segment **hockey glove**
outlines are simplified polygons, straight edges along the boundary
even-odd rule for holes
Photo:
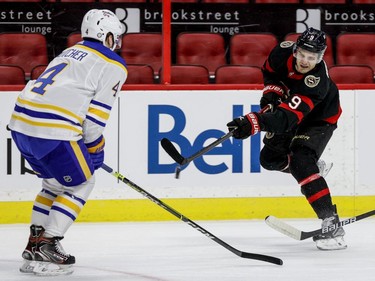
[[[270,104],[274,107],[278,106],[286,97],[286,90],[281,87],[277,85],[267,85],[263,90],[263,95],[261,98],[260,103],[260,107],[263,108],[269,104]]]
[[[227,124],[228,129],[229,131],[233,131],[233,137],[237,139],[245,139],[252,135],[253,135],[261,131],[260,125],[258,119],[258,113],[251,112],[244,116],[242,116],[238,118],[236,118]]]
[[[104,161],[104,152],[105,140],[102,134],[98,139],[93,142],[86,144],[86,146],[91,157],[92,163],[94,167],[95,170],[99,169],[102,165]]]

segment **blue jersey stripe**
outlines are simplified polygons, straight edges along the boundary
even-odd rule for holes
[[[124,66],[126,69],[126,63],[124,59],[115,52],[112,51],[108,48],[104,46],[103,45],[102,43],[85,40],[81,43],[77,44],[78,45],[82,45],[93,49],[100,53],[104,56],[109,59],[117,62]]]
[[[80,204],[85,205],[86,201],[80,198],[76,197],[77,196],[70,194],[72,193],[64,192],[64,194],[75,200],[79,202]]]
[[[72,214],[66,210],[60,207],[53,205],[51,208],[51,209],[59,212],[67,216],[73,220],[74,222],[76,218],[73,214]]]
[[[74,122],[70,119],[68,119],[62,116],[56,114],[43,112],[40,112],[32,110],[16,105],[14,109],[15,112],[22,113],[31,117],[44,119],[57,120],[65,121],[77,126],[81,126],[81,124],[79,123]]]
[[[95,100],[92,100],[91,103],[92,104],[100,106],[106,108],[107,110],[111,110],[112,108],[112,107],[107,105],[107,104],[102,103]]]
[[[90,116],[86,116],[86,120],[87,119],[103,127],[105,127],[106,124],[97,120],[98,119],[95,119]]]
[[[49,211],[41,208],[34,205],[33,208],[34,211],[41,213],[45,215],[49,215]]]
[[[57,197],[57,195],[48,190],[44,189],[42,189],[42,193],[43,192],[53,197]]]

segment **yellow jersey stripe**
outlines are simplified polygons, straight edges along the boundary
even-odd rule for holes
[[[101,150],[103,149],[101,148],[103,148],[105,144],[105,141],[104,136],[101,141],[96,145],[92,147],[89,147],[88,150],[89,153],[95,153]]]
[[[43,197],[39,195],[38,195],[35,200],[37,202],[49,207],[52,206],[53,202],[54,201],[47,198]]]
[[[57,202],[69,208],[74,211],[78,216],[79,212],[80,214],[81,208],[79,205],[75,204],[69,200],[65,198],[62,196],[58,196],[55,200],[55,202]]]
[[[56,128],[64,129],[73,131],[81,135],[83,134],[82,130],[70,125],[64,124],[49,123],[33,121],[23,117],[12,114],[12,119],[18,120],[30,125],[35,126],[45,127]]]
[[[88,113],[95,115],[105,120],[108,120],[110,115],[109,113],[101,111],[101,110],[90,107],[88,111]]]
[[[79,122],[82,126],[83,121],[83,120],[84,119],[79,116],[70,111],[69,111],[64,108],[57,106],[52,105],[35,103],[27,100],[22,99],[19,97],[18,96],[17,101],[18,103],[31,106],[34,107],[44,109],[49,109],[57,111],[69,116],[70,116],[79,121]]]
[[[82,152],[77,142],[73,141],[70,141],[70,144],[76,156],[82,170],[85,176],[86,180],[87,180],[92,176],[91,172],[89,168]]]

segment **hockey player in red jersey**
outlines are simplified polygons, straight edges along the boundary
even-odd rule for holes
[[[262,67],[265,88],[260,103],[262,108],[270,104],[273,108],[272,112],[260,113],[252,112],[233,120],[227,124],[229,130],[234,130],[233,136],[238,139],[244,139],[261,131],[268,132],[264,139],[264,146],[261,152],[260,159],[262,167],[266,169],[291,173],[301,187],[301,191],[317,215],[322,221],[322,227],[327,227],[339,221],[335,205],[333,205],[329,187],[318,167],[319,159],[337,126],[337,122],[341,114],[338,88],[329,77],[326,64],[322,58],[327,47],[325,33],[319,30],[309,28],[298,37],[297,42],[285,41],[274,48]],[[322,250],[332,250],[343,249],[347,247],[343,237],[345,233],[342,227],[330,233],[313,237],[318,248]]]
[[[22,255],[24,263],[20,269],[21,272],[42,275],[58,275],[72,273],[75,257],[65,252],[60,241],[79,214],[86,202],[95,184],[95,171],[101,167],[104,159],[104,143],[103,132],[113,104],[127,77],[126,62],[113,50],[120,48],[124,27],[114,13],[108,10],[93,9],[86,13],[82,22],[81,34],[84,40],[65,50],[50,62],[46,70],[35,80],[30,80],[18,97],[9,125],[14,140],[23,157],[28,161],[36,175],[42,179],[42,189],[37,195],[33,205],[29,241]]]

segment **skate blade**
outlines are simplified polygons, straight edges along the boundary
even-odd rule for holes
[[[336,237],[334,238],[317,240],[316,243],[316,245],[319,250],[327,251],[336,250],[342,250],[347,248],[347,244],[345,242],[342,237]]]
[[[33,271],[34,274],[38,276],[51,276],[68,275],[72,274],[74,272],[73,265],[60,265],[48,262],[36,262]]]
[[[19,268],[20,272],[28,274],[30,274],[34,273],[35,261],[25,260],[24,261],[21,267]]]
[[[333,163],[331,162],[327,163],[326,162],[322,170],[320,171],[319,172],[320,176],[324,178],[326,177],[332,168],[333,167]]]

